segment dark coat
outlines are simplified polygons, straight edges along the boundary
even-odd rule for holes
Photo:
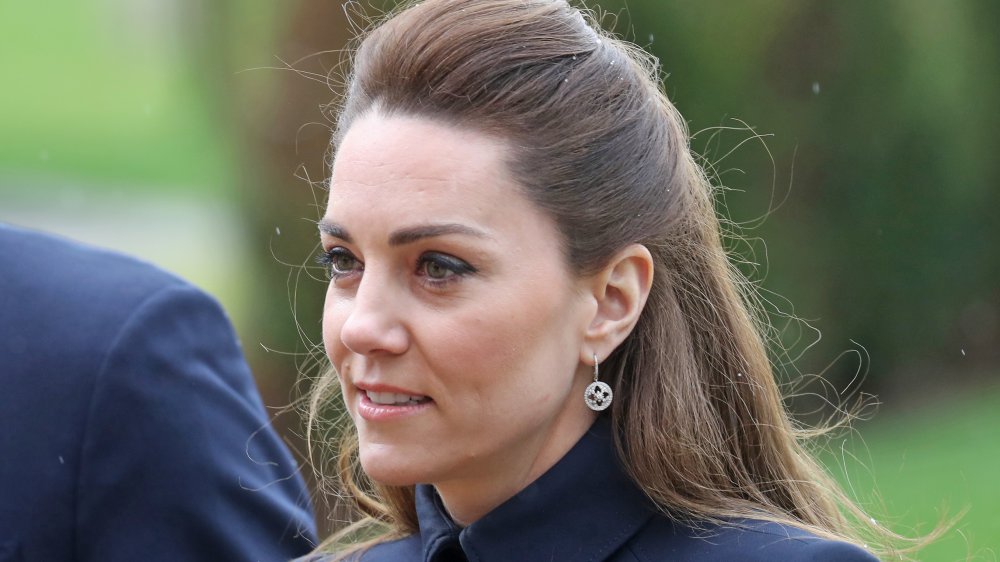
[[[365,562],[396,562],[413,561],[436,562],[494,562],[611,561],[615,562],[718,561],[813,561],[864,562],[876,560],[869,552],[851,544],[821,539],[799,529],[768,522],[748,520],[696,529],[673,520],[655,509],[640,489],[626,476],[614,452],[610,424],[603,416],[569,453],[539,479],[482,518],[462,530],[448,516],[432,486],[418,485],[416,495],[420,534],[373,547],[360,558]]]
[[[227,317],[215,301],[191,285],[152,266],[118,254],[86,247],[68,240],[0,225],[0,561],[283,561],[311,550],[315,533],[311,509],[294,461],[272,429]]]

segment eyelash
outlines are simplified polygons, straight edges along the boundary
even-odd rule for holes
[[[432,288],[442,288],[466,276],[476,273],[476,269],[463,260],[446,254],[435,252],[428,252],[421,255],[417,263],[416,271],[422,283]],[[343,247],[339,246],[321,252],[316,258],[316,262],[323,267],[331,280],[336,281],[364,271],[364,265],[350,251]],[[354,261],[358,267],[349,271],[339,271],[333,268],[338,258],[348,258]],[[435,265],[451,273],[443,278],[435,278],[430,276],[427,271],[428,265]]]

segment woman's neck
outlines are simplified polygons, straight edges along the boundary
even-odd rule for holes
[[[578,411],[570,419],[556,418],[547,431],[540,431],[526,438],[534,441],[531,446],[514,448],[520,453],[512,453],[501,458],[485,459],[483,463],[477,463],[479,470],[467,477],[433,483],[446,511],[457,524],[464,527],[473,523],[524,489],[555,465],[573,447],[596,420],[597,414],[587,410],[580,416]]]

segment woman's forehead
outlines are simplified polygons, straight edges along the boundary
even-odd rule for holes
[[[442,181],[446,183],[490,176],[502,181],[509,175],[505,163],[507,153],[505,144],[498,140],[474,130],[441,123],[420,117],[400,116],[386,117],[374,112],[355,122],[345,136],[338,150],[332,172],[331,187],[335,188],[337,183],[354,182],[373,184],[396,180]]]
[[[487,219],[503,207],[519,207],[525,203],[517,185],[511,178],[505,163],[505,150],[502,144],[485,135],[422,119],[372,116],[355,123],[345,137],[334,163],[327,214],[330,219],[338,222],[340,213],[370,212],[380,214],[401,214],[418,218],[423,211],[440,220],[448,216]]]

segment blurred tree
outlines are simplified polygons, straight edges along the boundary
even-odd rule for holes
[[[269,71],[270,95],[245,107],[239,122],[252,156],[246,167],[247,207],[253,240],[260,251],[260,296],[255,305],[252,340],[262,343],[249,351],[253,364],[271,388],[273,403],[287,404],[300,370],[315,366],[309,359],[322,352],[320,323],[326,281],[312,262],[318,242],[316,222],[325,210],[327,169],[325,161],[329,147],[331,127],[322,108],[334,99],[344,57],[342,50],[349,40],[347,19],[340,3],[308,1],[289,6],[289,20],[277,32],[274,69]],[[326,504],[318,500],[316,507],[321,529],[331,526]],[[293,415],[286,420],[301,435],[302,425]]]
[[[739,221],[766,214],[771,207],[775,182],[779,201],[785,194],[781,186],[790,184],[788,201],[748,235],[762,237],[767,244],[764,288],[788,297],[803,318],[817,318],[825,339],[801,362],[803,370],[820,371],[854,340],[871,354],[868,389],[889,391],[929,380],[946,371],[957,377],[973,377],[975,368],[997,363],[997,318],[1000,311],[995,279],[1000,253],[982,250],[995,246],[1000,237],[988,214],[996,200],[996,125],[997,42],[982,23],[997,15],[996,5],[988,2],[820,2],[757,1],[737,9],[721,3],[628,2],[635,40],[660,56],[669,75],[666,88],[695,131],[703,127],[740,125],[726,119],[729,115],[751,123],[760,134],[775,133],[766,141],[778,164],[774,170],[762,152],[744,147],[718,164],[717,180],[738,192],[726,192],[727,209]],[[747,132],[721,135],[700,147],[709,163],[751,135]],[[838,361],[826,374],[838,384],[857,370],[857,361]],[[754,244],[758,261],[766,255],[762,245]]]

